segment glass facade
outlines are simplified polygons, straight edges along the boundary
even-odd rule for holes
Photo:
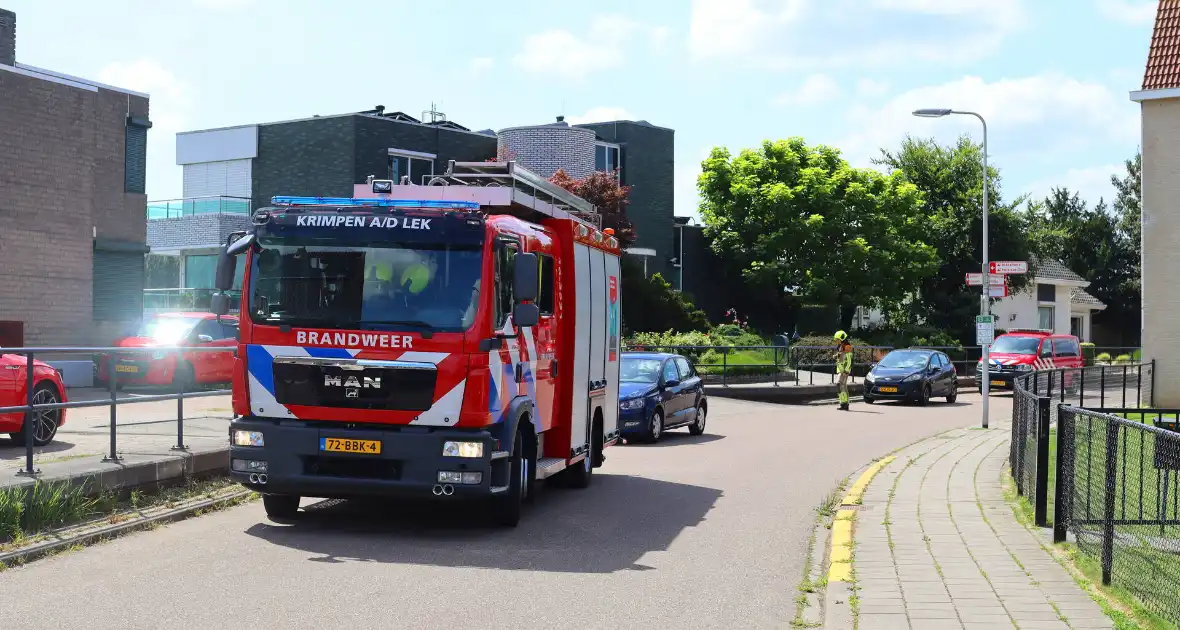
[[[147,204],[147,220],[170,219],[196,215],[215,214],[236,214],[249,215],[251,211],[251,200],[247,198],[219,196],[151,202]]]

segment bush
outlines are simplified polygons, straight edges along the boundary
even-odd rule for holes
[[[1112,361],[1112,356],[1108,353],[1104,352],[1096,355],[1094,359],[1095,363],[1100,364],[1110,364]]]
[[[709,327],[709,322],[704,312],[693,305],[684,294],[676,290],[658,273],[646,278],[642,274],[642,269],[635,270],[633,263],[625,256],[621,285],[622,294],[623,326],[628,333],[668,330],[691,331],[706,331]]]
[[[1115,363],[1119,365],[1128,364],[1132,363],[1132,356],[1129,354],[1119,354],[1115,359]]]
[[[772,375],[779,371],[780,367],[775,365],[774,349],[758,350],[745,350],[719,351],[714,349],[704,353],[696,363],[697,370],[702,374],[719,376],[724,374],[728,377],[735,376]]]
[[[1091,366],[1095,364],[1095,358],[1096,349],[1095,344],[1088,342],[1081,343],[1081,350],[1084,361],[1084,365]]]
[[[816,336],[802,337],[791,344],[788,361],[789,366],[794,369],[818,371],[827,371],[834,368],[836,345],[831,336]],[[889,351],[865,347],[872,345],[857,337],[850,337],[849,341],[853,346],[853,361],[854,367],[870,364],[879,360]]]

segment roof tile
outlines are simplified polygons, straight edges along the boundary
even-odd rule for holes
[[[1056,260],[1049,260],[1033,259],[1035,276],[1041,278],[1061,280],[1072,282],[1086,282],[1086,280]]]
[[[1180,0],[1160,0],[1158,7],[1142,88],[1144,90],[1152,90],[1180,88]]]
[[[1071,303],[1074,304],[1092,306],[1103,310],[1106,306],[1101,300],[1081,289],[1073,289],[1071,292]]]

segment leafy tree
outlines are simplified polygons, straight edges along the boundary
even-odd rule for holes
[[[626,215],[626,209],[629,204],[630,187],[622,185],[619,181],[617,171],[611,173],[599,171],[581,179],[572,178],[563,169],[559,169],[549,180],[593,204],[602,218],[602,228],[613,228],[622,247],[628,247],[636,237],[634,227]]]
[[[681,332],[709,330],[709,323],[705,313],[694,306],[682,292],[675,290],[658,272],[645,278],[639,264],[629,257],[624,257],[621,284],[624,333],[674,331]]]
[[[922,194],[900,175],[883,175],[875,170],[851,168],[835,148],[821,145],[809,147],[801,137],[779,141],[766,141],[757,149],[748,149],[733,157],[725,148],[715,148],[704,162],[698,185],[701,195],[701,214],[716,252],[735,261],[748,281],[784,289],[810,302],[839,305],[842,327],[849,328],[856,306],[885,306],[900,301],[938,270],[936,252],[920,239],[926,225],[921,214]]]
[[[982,287],[965,285],[965,273],[981,272],[982,198],[982,149],[967,136],[961,136],[954,145],[944,146],[931,139],[906,138],[897,152],[884,151],[875,163],[902,177],[922,191],[923,239],[937,251],[942,270],[922,279],[913,300],[897,313],[897,317],[948,331],[961,340],[972,340],[974,316],[979,314]],[[1030,248],[1023,218],[1017,207],[1021,201],[1003,203],[1000,174],[990,166],[988,171],[989,217],[989,260],[1029,260]],[[1019,290],[1028,282],[1029,276],[1010,276],[1012,289]]]
[[[1139,291],[1139,282],[1141,259],[1142,154],[1138,151],[1134,158],[1125,161],[1126,174],[1122,177],[1111,175],[1111,182],[1117,191],[1112,207],[1119,218],[1119,228],[1127,237],[1129,246],[1134,253],[1135,272],[1133,282],[1135,291]]]

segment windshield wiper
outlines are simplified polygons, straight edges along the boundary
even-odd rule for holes
[[[411,326],[423,329],[422,336],[425,339],[432,338],[434,326],[430,323],[418,320],[358,320],[352,323],[357,326],[367,325]]]

